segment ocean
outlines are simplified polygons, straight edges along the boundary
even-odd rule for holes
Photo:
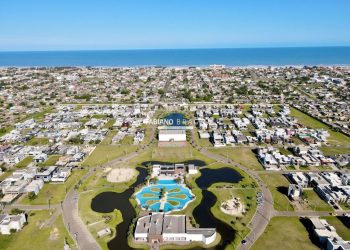
[[[350,65],[350,47],[300,47],[296,48],[254,48],[220,49],[170,49],[148,50],[116,50],[82,51],[45,51],[23,52],[0,52],[0,67],[7,67],[11,66],[22,67],[28,67],[41,66],[45,67],[62,66],[90,66],[113,67],[150,66],[206,66],[216,64],[230,66],[281,66],[296,65],[300,66],[305,65],[313,66],[320,65]]]

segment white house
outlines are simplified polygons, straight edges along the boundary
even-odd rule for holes
[[[24,213],[16,215],[0,214],[0,233],[3,234],[9,235],[10,234],[12,229],[18,231],[20,231],[23,227],[23,226],[26,221],[26,218]]]

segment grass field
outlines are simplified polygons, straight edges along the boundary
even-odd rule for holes
[[[32,138],[24,144],[30,146],[41,145],[45,145],[49,144],[49,140],[48,138],[44,138],[34,137]]]
[[[124,145],[132,145],[133,143],[133,137],[131,136],[126,136],[121,140],[121,144]]]
[[[158,148],[160,147],[154,147],[151,151],[151,155],[148,156],[148,158],[154,161],[174,162],[180,162],[190,160],[201,160],[208,164],[215,162],[215,161],[201,154],[200,152],[188,145],[189,146],[183,147],[178,147],[170,148],[164,147]]]
[[[58,204],[62,201],[64,200],[66,193],[67,192],[73,187],[87,171],[88,170],[77,170],[73,171],[71,176],[69,177],[65,183],[56,183],[58,184],[48,183],[44,184],[44,186],[40,191],[38,195],[34,200],[29,200],[27,196],[22,200],[21,204],[42,205],[48,205],[49,200],[50,198],[50,204]]]
[[[328,142],[332,145],[338,145],[343,146],[350,147],[350,138],[343,134],[338,132],[336,132],[331,129],[325,124],[301,112],[293,108],[291,108],[291,116],[293,116],[297,118],[299,122],[311,128],[322,128],[329,131],[330,135],[329,139],[328,137]]]
[[[68,243],[72,249],[75,249],[73,241],[67,231],[63,223],[62,216],[59,216],[53,224],[53,225],[40,228],[41,224],[46,220],[50,218],[49,211],[45,210],[39,211],[31,212],[28,218],[28,225],[25,226],[22,231],[16,233],[9,236],[4,235],[0,235],[0,249],[7,250],[23,250],[42,249],[59,250],[63,249],[64,243],[64,239],[67,239]]]
[[[253,153],[251,148],[243,147],[229,147],[227,148],[213,148],[208,150],[212,152],[229,158],[236,162],[241,164],[246,167],[250,169],[257,170],[263,170],[262,166],[257,159],[256,155]]]
[[[220,189],[210,188],[209,190],[214,193],[218,200],[215,205],[211,209],[211,211],[215,217],[227,223],[233,227],[236,231],[237,238],[236,236],[233,242],[234,247],[237,247],[241,241],[251,231],[247,226],[252,218],[255,212],[257,204],[255,199],[256,195],[256,189],[234,189],[236,188],[228,189]],[[225,201],[233,197],[239,197],[244,206],[246,210],[246,214],[241,217],[236,217],[223,213],[220,209],[221,204]]]
[[[307,210],[322,211],[333,211],[332,207],[318,196],[316,192],[313,190],[304,190],[304,192],[307,198],[305,199],[309,202],[303,204]]]
[[[274,208],[279,211],[293,211],[294,209],[289,200],[287,196],[288,188],[289,184],[288,180],[282,175],[277,173],[272,174],[271,173],[267,174],[260,174],[261,179],[265,182],[272,194],[274,202]]]
[[[84,166],[90,166],[92,167],[104,164],[105,163],[122,156],[137,150],[138,147],[133,145],[125,145],[121,146],[115,145],[101,145],[101,144],[96,146],[95,150],[90,154],[82,164]]]
[[[339,235],[340,236],[345,240],[348,241],[350,241],[350,228],[349,228],[345,225],[342,222],[338,217],[332,216],[328,216],[326,217],[322,217],[322,219],[326,219],[328,223],[334,227]]]
[[[117,133],[117,131],[113,130],[112,131],[108,131],[107,135],[105,137],[101,142],[100,144],[103,145],[108,145],[112,144],[112,140],[113,138]]]
[[[50,156],[49,156],[47,160],[45,162],[38,164],[43,167],[51,166],[55,165],[55,164],[59,159],[62,156],[58,155],[52,155]]]
[[[198,131],[196,128],[194,132],[194,137],[193,139],[198,146],[203,147],[213,147],[212,143],[208,140],[210,139],[200,139],[199,136]]]
[[[286,250],[307,249],[307,250],[320,249],[312,243],[309,238],[309,234],[303,224],[300,222],[298,217],[273,217],[264,232],[251,248],[253,250],[261,250],[282,249]]]
[[[331,156],[341,154],[350,154],[350,148],[342,147],[321,147],[320,149],[323,153],[323,154],[327,156]]]
[[[107,123],[102,127],[105,128],[111,128],[114,124],[116,120],[114,119],[109,119]]]
[[[83,221],[87,226],[87,227],[93,236],[98,242],[102,249],[108,249],[107,244],[109,241],[115,237],[116,231],[115,229],[117,225],[123,221],[122,215],[119,210],[115,210],[110,213],[97,213],[91,209],[91,203],[92,199],[98,194],[95,192],[85,192],[80,194],[79,201],[79,214]],[[112,230],[112,235],[101,238],[97,238],[97,232],[107,227]],[[110,216],[112,220],[106,221],[102,216]]]
[[[28,156],[26,157],[21,161],[18,163],[17,163],[15,167],[19,168],[23,168],[27,166],[27,165],[33,161],[33,157],[32,156]]]

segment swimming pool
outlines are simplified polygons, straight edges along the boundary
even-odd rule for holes
[[[135,195],[137,200],[142,208],[149,210],[153,212],[161,212],[159,211],[168,212],[174,210],[180,210],[184,208],[188,202],[190,202],[194,197],[189,189],[183,185],[177,184],[175,180],[172,179],[168,180],[160,180],[155,184],[144,187]],[[166,190],[165,198],[161,202],[161,192],[162,188]]]

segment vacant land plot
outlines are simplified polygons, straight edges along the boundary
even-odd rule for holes
[[[67,239],[68,243],[72,249],[75,249],[73,241],[67,231],[63,223],[62,216],[59,216],[51,226],[46,226],[42,227],[42,223],[46,221],[51,216],[47,210],[43,211],[39,211],[31,212],[28,218],[28,225],[25,226],[22,231],[16,233],[9,236],[4,235],[0,235],[0,249],[6,250],[15,249],[21,250],[44,249],[49,249],[56,250],[63,249],[64,239]]]
[[[190,146],[185,146],[187,147],[176,147],[172,148],[160,147],[155,147],[151,152],[150,159],[154,161],[175,162],[180,162],[190,160],[201,160],[208,164],[215,162],[215,161],[209,158],[204,156],[198,151]]]
[[[23,160],[16,164],[16,167],[19,168],[23,168],[27,166],[27,165],[33,161],[33,157],[31,156],[29,156],[23,159]]]
[[[128,145],[121,146],[115,145],[97,145],[95,149],[90,155],[82,164],[84,166],[89,166],[94,167],[100,165],[101,165],[110,161],[117,158],[132,152],[136,151],[137,147],[138,146]]]
[[[280,249],[289,250],[302,249],[315,250],[319,248],[313,244],[309,238],[309,234],[304,226],[300,221],[298,217],[273,217],[265,230],[265,231],[255,243],[251,249],[254,250],[261,250]]]
[[[28,142],[27,140],[26,145],[34,146],[37,145],[45,145],[49,143],[49,139],[48,138],[44,138],[34,137],[35,138],[31,138]]]
[[[304,190],[305,197],[307,201],[307,202],[304,203],[304,207],[308,210],[321,211],[331,211],[333,210],[330,205],[320,198],[314,190]]]
[[[109,130],[106,136],[101,142],[100,144],[105,145],[107,145],[112,144],[112,140],[113,138],[117,133],[117,131],[113,130],[110,131]]]
[[[289,183],[287,179],[282,175],[277,173],[270,173],[268,174],[261,174],[260,176],[264,182],[268,187],[272,194],[274,202],[274,207],[276,210],[283,211],[289,211],[294,210],[293,206],[291,205],[287,196]]]
[[[212,143],[208,140],[210,139],[200,139],[198,132],[198,131],[196,128],[194,132],[194,137],[193,139],[197,145],[199,145],[201,147],[213,147]]]
[[[329,139],[328,137],[328,142],[332,145],[338,145],[350,147],[350,138],[343,134],[338,132],[333,131],[329,126],[297,110],[293,108],[291,108],[291,115],[297,118],[299,122],[310,128],[322,128],[329,131],[330,135]]]
[[[257,159],[256,155],[254,153],[251,148],[243,147],[230,147],[226,148],[216,148],[210,149],[208,150],[214,153],[219,154],[233,160],[234,161],[241,164],[246,167],[255,170],[263,170],[262,166]]]
[[[350,154],[350,148],[346,147],[322,147],[320,148],[323,153],[327,156],[331,156],[341,154]]]
[[[47,166],[51,166],[55,165],[55,164],[59,159],[62,156],[58,155],[53,155],[51,156],[44,162],[39,165],[44,167]]]
[[[350,241],[350,228],[349,228],[345,225],[343,223],[338,217],[332,216],[328,216],[326,217],[322,217],[322,218],[327,220],[327,221],[330,225],[334,226],[334,227],[339,235],[340,236],[345,240],[348,241]]]

